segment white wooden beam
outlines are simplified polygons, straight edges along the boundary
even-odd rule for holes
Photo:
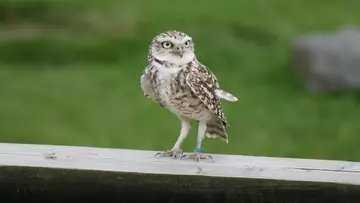
[[[277,158],[248,156],[211,154],[215,161],[206,160],[202,160],[198,163],[191,160],[184,160],[154,157],[156,151],[149,151],[118,149],[66,146],[42,145],[18,144],[0,143],[0,167],[8,166],[19,167],[35,167],[61,169],[70,169],[100,171],[125,172],[132,172],[148,174],[178,175],[201,176],[233,178],[258,179],[290,181],[320,182],[325,183],[333,183],[351,185],[360,185],[360,163],[356,162],[328,160],[320,160]]]

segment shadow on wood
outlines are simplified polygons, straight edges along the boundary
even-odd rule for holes
[[[328,203],[335,202],[348,203],[357,202],[360,198],[360,164],[355,162],[256,157],[213,154],[215,162],[203,162],[197,163],[190,160],[176,160],[169,158],[154,158],[155,151],[148,151],[113,149],[40,145],[0,144],[0,196],[3,202],[63,202],[71,200],[79,200],[83,202],[153,202],[252,202],[271,202]]]

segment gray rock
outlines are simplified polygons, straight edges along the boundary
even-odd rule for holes
[[[292,59],[293,67],[303,81],[309,91],[313,92],[326,91],[336,91],[350,89],[360,89],[360,29],[348,27],[344,27],[335,33],[320,33],[303,36],[295,40],[292,49]]]

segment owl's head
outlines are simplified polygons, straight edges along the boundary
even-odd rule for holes
[[[191,37],[184,33],[179,31],[171,30],[158,35],[153,39],[149,49],[149,57],[153,57],[161,61],[165,61],[167,62],[182,65],[180,64],[185,64],[191,61],[195,58],[194,49],[194,43]]]

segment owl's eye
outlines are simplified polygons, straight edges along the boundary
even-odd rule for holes
[[[189,40],[184,43],[185,47],[188,47],[190,44],[190,40]]]
[[[162,43],[162,46],[167,49],[172,47],[172,43],[167,41],[166,41]]]

